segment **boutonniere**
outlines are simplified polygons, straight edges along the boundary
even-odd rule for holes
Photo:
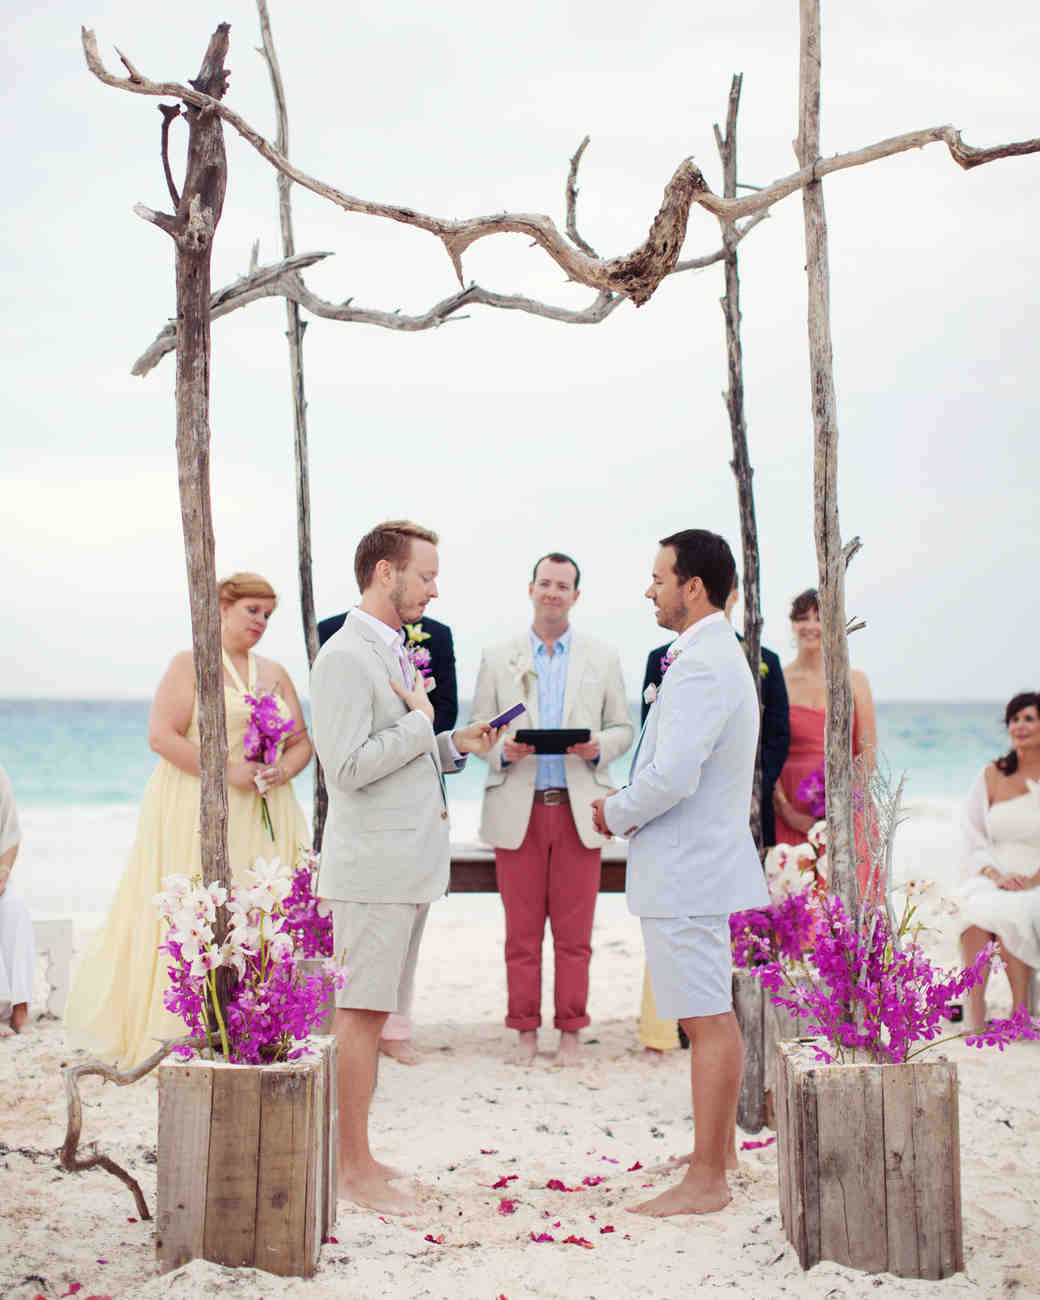
[[[662,678],[674,661],[678,658],[681,651],[676,651],[673,646],[661,657],[660,664]]]
[[[759,671],[761,679],[765,679],[768,675],[769,671],[769,665],[765,660],[760,660]]]
[[[645,689],[643,695],[644,701],[649,705],[653,704],[656,700],[658,692],[657,687],[654,683],[650,683]]]
[[[406,646],[417,646],[431,638],[431,634],[427,633],[423,630],[421,622],[414,624],[404,624],[404,630],[406,634]]]
[[[431,639],[431,634],[424,632],[421,622],[414,624],[403,624],[406,637],[404,645],[405,652],[415,671],[423,677],[425,688],[428,692],[435,688],[435,679],[427,674],[432,662],[430,651],[422,646],[422,642]]]
[[[526,680],[529,676],[535,679],[538,675],[534,668],[533,660],[530,654],[524,651],[514,651],[510,656],[507,665],[510,671],[520,682],[522,686],[526,686]]]

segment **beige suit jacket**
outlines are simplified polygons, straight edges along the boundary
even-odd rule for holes
[[[427,903],[446,893],[450,870],[449,821],[441,771],[456,771],[447,732],[435,737],[430,721],[421,713],[408,709],[389,684],[402,678],[397,656],[363,620],[348,616],[342,628],[326,642],[315,661],[310,680],[312,734],[328,785],[329,803],[320,859],[317,895],[327,899],[403,903]]]
[[[606,841],[593,827],[591,802],[613,786],[609,764],[628,749],[633,733],[619,659],[612,647],[574,630],[570,647],[562,722],[563,728],[588,728],[601,747],[598,764],[567,754],[564,759],[571,809],[578,834],[587,848],[601,848]],[[510,735],[518,729],[539,727],[537,681],[532,660],[529,630],[484,652],[474,693],[473,719],[488,720],[517,703],[524,702],[526,711],[507,728]],[[525,836],[533,802],[537,762],[535,755],[514,764],[502,765],[502,736],[488,754],[488,772],[483,803],[480,836],[489,844],[504,849],[518,849]]]

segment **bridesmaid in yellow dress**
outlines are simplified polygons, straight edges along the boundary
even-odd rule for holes
[[[198,715],[192,653],[184,650],[174,658],[156,690],[149,723],[148,744],[161,757],[144,791],[134,846],[106,922],[82,959],[66,1006],[65,1025],[68,1042],[126,1070],[156,1051],[160,1040],[184,1033],[182,1022],[163,1007],[167,954],[157,951],[163,934],[152,898],[168,874],[201,874],[199,827],[200,784]],[[235,879],[259,857],[294,863],[300,849],[311,845],[307,825],[290,783],[312,758],[312,747],[293,684],[283,666],[253,654],[277,602],[274,590],[259,574],[237,573],[219,584],[228,751],[228,843],[231,872]],[[296,722],[272,764],[246,761],[242,746],[251,711],[243,695],[255,687],[276,694],[285,717]],[[255,778],[259,774],[264,784],[274,839],[264,822]]]

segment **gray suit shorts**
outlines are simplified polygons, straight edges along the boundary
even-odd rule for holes
[[[346,985],[335,992],[337,1007],[390,1012],[407,1011],[410,1005],[419,948],[430,903],[412,904],[325,900],[333,916],[335,956],[345,964],[349,972]]]

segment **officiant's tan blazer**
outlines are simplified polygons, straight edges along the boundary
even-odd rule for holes
[[[394,903],[427,903],[446,893],[450,870],[449,821],[441,772],[456,770],[447,732],[435,737],[431,723],[422,713],[409,709],[389,685],[391,680],[402,682],[400,663],[391,648],[362,619],[348,616],[341,629],[326,642],[315,661],[310,678],[312,733],[328,786],[329,802],[320,860],[317,895],[326,899]]]
[[[614,786],[609,764],[627,750],[634,735],[617,651],[605,644],[572,629],[562,720],[563,728],[588,728],[601,747],[597,764],[569,754],[564,757],[571,812],[579,835],[586,848],[601,848],[606,841],[593,827],[591,801]],[[534,675],[529,630],[484,652],[474,693],[472,718],[486,721],[519,702],[527,709],[506,730],[510,736],[518,729],[539,728],[537,679]],[[533,803],[537,762],[535,756],[502,767],[503,736],[490,750],[480,832],[485,842],[502,849],[517,849],[525,837]]]

